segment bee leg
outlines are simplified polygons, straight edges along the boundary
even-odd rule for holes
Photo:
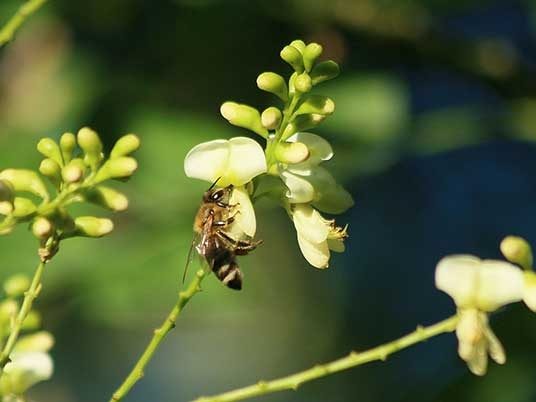
[[[256,241],[248,241],[236,240],[226,233],[220,230],[215,233],[230,246],[232,247],[237,255],[245,255],[256,248],[256,247],[262,243],[262,240]]]

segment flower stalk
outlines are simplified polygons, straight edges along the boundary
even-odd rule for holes
[[[320,378],[367,363],[380,360],[384,361],[392,354],[418,343],[441,334],[455,331],[459,316],[455,315],[449,318],[427,327],[420,326],[413,332],[393,341],[362,352],[351,351],[347,356],[324,364],[320,364],[306,370],[294,374],[269,381],[260,381],[255,384],[242,388],[211,396],[201,397],[191,402],[228,402],[242,400],[271,393],[287,390],[296,390],[304,383]]]
[[[194,278],[184,291],[179,292],[178,298],[176,303],[159,328],[155,329],[152,337],[146,348],[133,368],[119,388],[114,393],[109,402],[116,402],[122,400],[134,385],[143,377],[145,368],[151,359],[157,349],[167,334],[175,327],[175,323],[186,304],[190,301],[193,296],[201,290],[200,284],[207,273],[203,269],[199,269]]]
[[[2,28],[0,31],[0,47],[7,43],[11,41],[15,34],[18,28],[25,22],[27,18],[39,9],[47,0],[29,0],[23,4],[11,18]]]

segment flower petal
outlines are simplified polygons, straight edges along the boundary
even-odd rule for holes
[[[524,280],[522,271],[516,266],[505,261],[491,260],[484,260],[481,264],[479,271],[476,302],[479,309],[485,311],[491,312],[507,304],[522,300],[524,289]]]
[[[293,220],[296,230],[300,236],[309,241],[315,243],[320,243],[326,241],[329,234],[330,222],[324,219],[319,212],[307,204],[298,204],[293,207]]]
[[[197,145],[189,151],[185,158],[184,165],[184,169],[187,176],[207,181],[212,183],[218,180],[218,186],[225,187],[231,184],[237,186],[241,186],[250,181],[254,177],[262,173],[266,172],[266,162],[264,152],[259,144],[255,141],[246,137],[235,137],[228,140],[215,140],[202,143]]]
[[[254,237],[256,230],[256,221],[255,212],[248,193],[244,187],[235,187],[232,193],[229,201],[231,205],[239,204],[238,212],[235,216],[235,220],[231,227],[231,233],[234,233],[234,228],[238,228],[240,234],[243,233],[250,237]]]
[[[443,291],[451,296],[459,308],[474,307],[476,296],[476,286],[478,275],[478,268],[481,262],[480,258],[470,255],[453,255],[442,258],[438,263],[435,274],[435,283],[437,288]]]
[[[534,312],[536,312],[536,274],[532,271],[524,271],[524,291],[523,300],[526,305]]]
[[[313,266],[317,268],[323,269],[328,267],[330,255],[330,252],[326,241],[318,243],[314,243],[309,240],[305,238],[298,231],[297,237],[300,248],[306,260]]]
[[[17,352],[12,354],[12,362],[8,363],[5,368],[5,374],[9,376],[9,382],[12,387],[11,392],[18,395],[23,393],[34,384],[48,379],[52,376],[53,370],[53,361],[47,353],[39,352]]]
[[[287,170],[283,170],[279,173],[282,179],[288,189],[286,196],[290,203],[296,204],[312,202],[315,190],[312,184],[308,181],[302,177],[294,174]]]
[[[503,347],[500,341],[494,333],[488,324],[484,329],[484,333],[487,340],[488,346],[488,352],[490,356],[496,363],[500,364],[504,364],[506,361],[506,355]]]
[[[331,159],[333,155],[333,151],[331,146],[328,141],[321,137],[315,134],[304,132],[300,132],[295,134],[288,138],[287,142],[300,142],[305,144],[309,150],[310,154],[309,159],[308,157],[307,162],[314,165],[318,165],[320,162]]]

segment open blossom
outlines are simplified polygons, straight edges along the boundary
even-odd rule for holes
[[[229,202],[239,205],[240,213],[236,215],[233,228],[239,228],[241,232],[253,238],[256,231],[256,219],[252,203],[245,185],[255,177],[266,172],[266,162],[264,151],[256,141],[246,137],[235,137],[228,140],[215,140],[199,144],[190,150],[185,158],[184,169],[187,176],[204,180],[210,183],[216,183],[220,187],[225,187],[231,185],[235,187]]]
[[[472,372],[477,375],[484,375],[487,369],[488,355],[496,362],[502,364],[507,360],[503,347],[489,325],[488,314],[507,304],[522,300],[525,292],[525,283],[523,273],[518,267],[507,262],[495,260],[482,260],[472,255],[455,255],[443,258],[437,265],[435,277],[436,287],[450,295],[454,300],[458,308],[459,319],[456,330],[459,343],[458,354],[465,361]]]

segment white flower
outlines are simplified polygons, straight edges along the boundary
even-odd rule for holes
[[[246,137],[235,137],[228,140],[215,140],[199,144],[190,150],[186,156],[184,162],[184,168],[185,172],[188,177],[200,179],[213,183],[217,181],[218,186],[225,187],[231,184],[238,187],[244,185],[249,182],[255,177],[266,172],[266,161],[263,149],[256,141]]]
[[[187,176],[204,180],[213,183],[217,182],[218,187],[234,186],[229,204],[239,205],[239,213],[235,215],[235,222],[231,225],[230,232],[239,235],[243,233],[252,238],[256,231],[256,222],[254,210],[247,190],[244,185],[251,181],[255,177],[266,172],[266,161],[264,151],[256,141],[246,137],[235,137],[228,140],[215,140],[199,144],[190,150],[185,158],[184,169]]]
[[[455,255],[443,258],[437,265],[435,276],[436,287],[450,295],[454,300],[458,308],[459,321],[457,325],[456,332],[459,341],[458,354],[465,361],[472,372],[477,375],[484,375],[487,369],[488,355],[497,363],[502,364],[507,360],[502,345],[489,326],[487,313],[495,310],[507,304],[522,300],[525,290],[525,285],[522,271],[517,267],[507,262],[495,260],[483,260],[471,255]]]
[[[286,196],[288,200],[291,204],[309,203],[314,203],[317,208],[328,213],[342,213],[354,204],[351,196],[343,187],[339,185],[331,174],[325,169],[318,165],[322,162],[329,160],[334,155],[331,146],[326,140],[319,136],[311,133],[296,133],[287,140],[289,143],[301,143],[305,145],[309,151],[307,159],[299,163],[285,163],[282,161],[278,166],[278,173],[288,189]]]
[[[297,237],[300,248],[307,261],[316,268],[327,268],[329,264],[330,253],[330,249],[337,252],[344,251],[343,239],[347,236],[346,229],[336,227],[333,220],[327,220],[317,211],[308,204],[296,204],[291,207],[292,217],[297,233]]]
[[[487,372],[488,354],[497,364],[504,364],[506,360],[506,356],[503,348],[499,340],[493,332],[489,325],[487,313],[474,309],[461,309],[459,312],[459,319],[456,330],[456,334],[459,342],[458,351],[459,356],[466,362],[470,370],[476,375],[482,376]]]
[[[524,271],[524,278],[525,286],[524,290],[523,299],[526,305],[534,312],[536,312],[536,273],[533,271]]]

